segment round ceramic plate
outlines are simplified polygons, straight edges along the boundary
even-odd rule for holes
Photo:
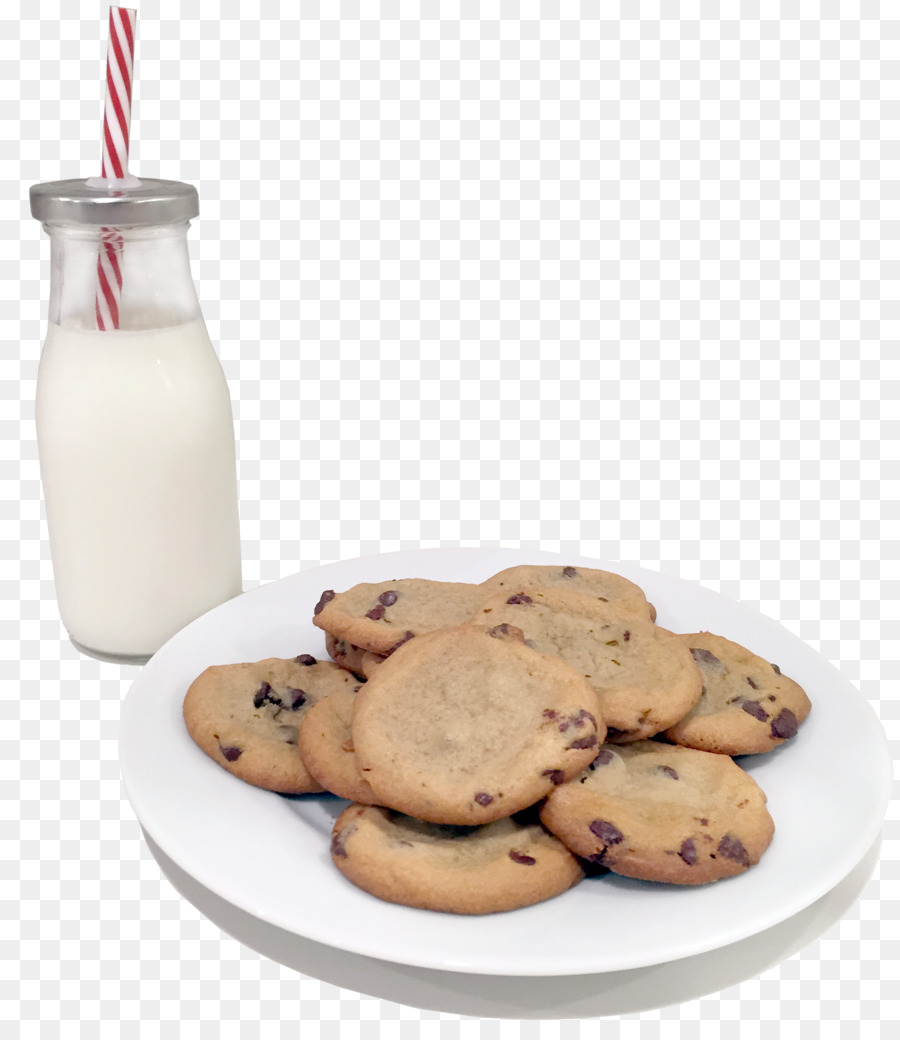
[[[828,662],[781,626],[744,605],[683,580],[623,564],[516,550],[461,549],[408,552],[345,561],[306,571],[254,589],[199,618],[169,641],[139,674],[122,708],[119,755],[126,789],[137,818],[166,855],[201,884],[244,911],[295,934],[351,952],[424,968],[505,976],[572,975],[624,970],[672,961],[722,947],[778,924],[824,895],[855,867],[877,836],[887,807],[892,766],[882,726],[868,703]],[[352,886],[331,864],[329,846],[332,821],[347,803],[328,795],[286,797],[257,789],[233,777],[199,750],[185,730],[180,707],[190,682],[209,665],[307,653],[325,658],[323,633],[311,624],[312,610],[322,590],[406,577],[477,582],[518,563],[571,564],[613,570],[640,584],[658,611],[658,624],[676,632],[710,630],[737,641],[779,666],[807,690],[814,709],[796,737],[771,753],[738,759],[767,793],[776,828],[775,840],[759,864],[742,875],[705,886],[678,887],[607,876],[588,879],[560,897],[514,912],[475,917],[440,914],[385,903]]]

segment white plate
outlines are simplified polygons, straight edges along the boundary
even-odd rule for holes
[[[331,564],[257,588],[211,611],[179,633],[150,661],[134,683],[122,708],[119,755],[126,789],[137,818],[167,856],[207,888],[244,911],[295,934],[350,952],[423,968],[506,976],[574,975],[630,969],[667,962],[722,947],[778,924],[824,895],[852,870],[876,838],[888,804],[892,766],[882,726],[866,700],[826,661],[776,622],[700,586],[628,565],[532,551],[461,549],[398,553]],[[331,865],[329,849],[330,824],[346,803],[330,796],[283,797],[249,786],[219,767],[193,744],[184,727],[180,708],[187,686],[207,665],[310,653],[324,658],[324,635],[311,624],[312,609],[323,589],[404,577],[479,582],[502,568],[525,562],[599,566],[639,582],[658,611],[658,623],[674,631],[711,630],[738,641],[775,663],[807,690],[814,708],[796,738],[770,753],[739,760],[766,791],[777,831],[772,845],[758,866],[737,877],[706,886],[674,887],[609,876],[587,880],[558,898],[514,912],[474,918],[419,911],[382,902],[354,887]]]

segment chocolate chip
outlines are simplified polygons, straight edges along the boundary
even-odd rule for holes
[[[576,576],[577,572],[575,568],[571,566],[566,566],[563,570],[563,575],[567,578],[572,578]]]
[[[755,690],[759,688],[752,678],[748,676],[747,678],[747,682],[751,687],[751,688]]]
[[[630,631],[626,630],[623,635],[623,639],[625,642],[630,641],[631,634]]]
[[[489,794],[485,792],[479,792],[474,796],[474,800],[481,806],[486,806],[493,802],[493,797]]]
[[[679,775],[676,770],[672,767],[667,765],[663,765],[658,767],[660,772],[664,773],[666,775],[675,780],[679,780]]]
[[[512,639],[519,642],[525,643],[524,633],[521,628],[507,623],[502,623],[487,630],[489,635],[495,638],[505,638]]]
[[[782,674],[780,668],[777,664],[773,663],[772,662],[772,667],[776,673],[777,674]]]
[[[507,603],[509,605],[515,605],[532,603],[533,602],[532,598],[524,593],[518,593],[508,598]]]
[[[348,854],[342,843],[341,844],[342,833],[336,833],[332,835],[331,846],[331,852],[333,856],[346,858]]]
[[[586,749],[595,746],[597,743],[597,738],[595,733],[575,741],[567,747],[569,749]]]
[[[296,663],[306,666],[310,666],[316,664],[316,658],[309,654],[302,654],[295,658]]]
[[[739,863],[743,866],[748,867],[750,863],[748,854],[740,839],[735,836],[727,833],[720,841],[718,847],[718,852],[723,856]]]
[[[726,834],[719,843],[719,854],[744,866],[750,866],[750,859],[741,839],[732,834]]]
[[[771,734],[774,739],[788,739],[796,735],[798,728],[798,722],[796,717],[793,712],[785,707],[771,723]]]
[[[615,757],[613,752],[605,748],[601,748],[597,755],[590,765],[591,770],[592,769],[608,764]]]
[[[398,595],[396,591],[392,590],[387,590],[379,596],[379,602],[385,606],[392,606],[397,601]]]
[[[571,726],[578,728],[583,728],[585,724],[585,720],[590,720],[596,729],[596,719],[591,713],[581,708],[577,714],[571,715],[559,724],[559,731],[564,732]]]
[[[269,699],[272,692],[272,688],[268,682],[264,681],[255,694],[253,702],[254,708],[260,709]]]
[[[769,718],[768,714],[759,702],[755,700],[745,699],[741,699],[741,708],[746,712],[759,721],[764,722]]]
[[[314,616],[319,614],[327,603],[334,599],[336,593],[332,590],[325,590],[321,595],[320,599],[314,608]]]
[[[388,657],[396,651],[400,647],[406,643],[414,637],[414,633],[411,631],[407,631],[404,636],[385,653],[384,658]]]
[[[690,866],[695,865],[697,857],[696,848],[693,839],[689,838],[684,841],[681,846],[679,851],[679,855],[686,864]]]
[[[606,846],[617,844],[624,840],[624,834],[614,825],[608,821],[596,819],[589,824],[589,830]]]
[[[553,709],[546,709],[542,712],[544,717],[550,719],[556,719],[558,715],[557,711]]]
[[[288,688],[287,693],[291,698],[291,709],[295,711],[299,709],[307,700],[307,694],[303,690],[295,688]]]
[[[541,775],[548,777],[553,785],[558,785],[563,783],[565,776],[564,771],[559,769],[549,769],[543,771]]]
[[[380,620],[383,618],[385,611],[385,606],[380,604],[379,604],[366,613],[366,618],[373,620]]]
[[[235,746],[224,747],[220,745],[219,748],[222,754],[227,761],[232,762],[236,761],[242,754],[242,748]]]
[[[700,665],[713,669],[724,671],[724,666],[720,660],[713,654],[709,651],[703,648],[691,648],[691,652],[696,662]]]
[[[527,865],[534,865],[536,862],[535,858],[525,854],[520,853],[512,848],[509,852],[509,858],[518,864]]]

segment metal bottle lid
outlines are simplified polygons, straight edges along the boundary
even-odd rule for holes
[[[120,227],[146,226],[185,222],[199,215],[199,200],[197,191],[193,186],[183,182],[143,178],[139,182],[135,177],[126,182],[104,181],[98,178],[89,181],[78,179],[39,183],[30,188],[31,215],[43,223]]]

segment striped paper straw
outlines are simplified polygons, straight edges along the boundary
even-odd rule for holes
[[[111,6],[109,14],[109,39],[106,78],[106,96],[104,116],[101,176],[122,181],[128,176],[128,160],[135,37],[136,10]],[[122,237],[115,229],[103,228],[97,266],[98,285],[95,302],[96,325],[100,331],[119,328],[119,309],[122,287]]]

